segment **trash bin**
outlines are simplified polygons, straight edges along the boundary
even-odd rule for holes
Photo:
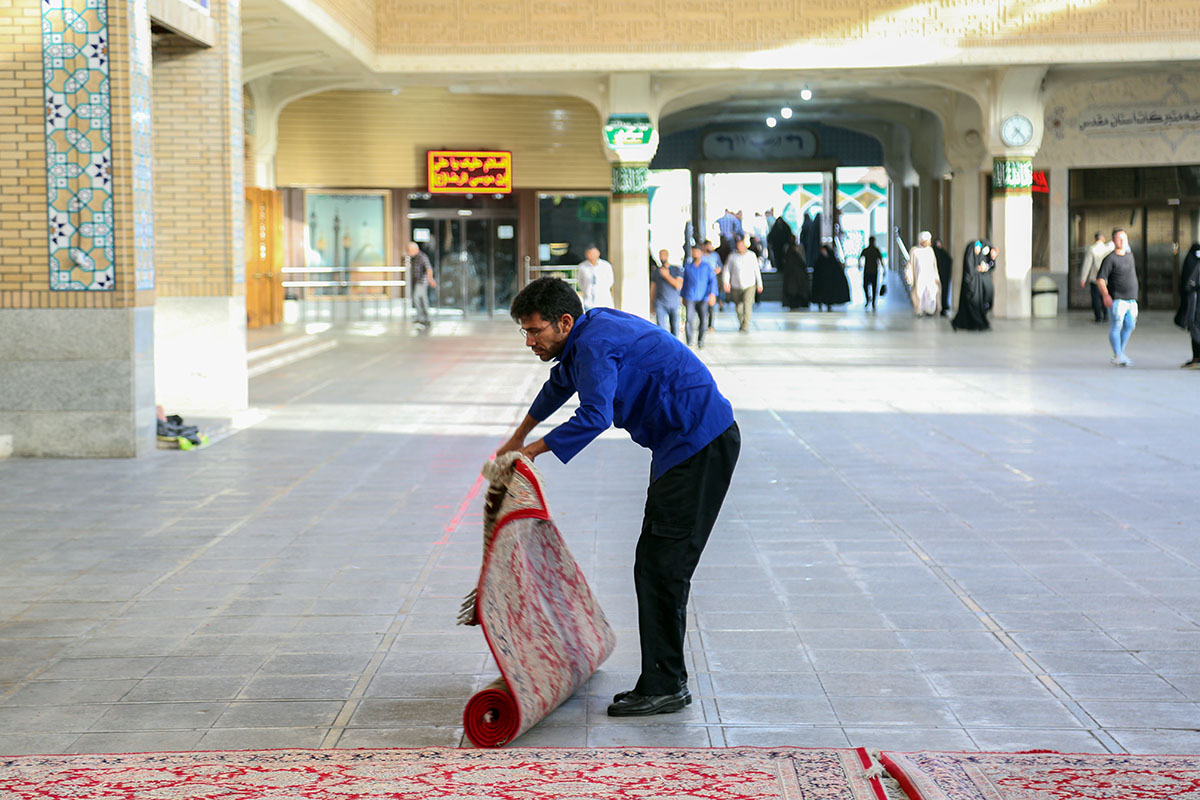
[[[1035,279],[1032,285],[1032,315],[1036,318],[1052,318],[1057,316],[1059,291],[1055,280],[1047,276],[1042,276]]]

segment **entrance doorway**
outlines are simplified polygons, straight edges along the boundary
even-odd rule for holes
[[[1179,279],[1182,258],[1192,244],[1200,240],[1200,164],[1168,167],[1123,167],[1100,169],[1074,169],[1070,171],[1071,246],[1069,304],[1071,308],[1089,308],[1090,291],[1079,286],[1079,270],[1086,248],[1092,244],[1095,231],[1108,236],[1115,227],[1125,228],[1137,268],[1140,304],[1146,310],[1173,310],[1179,302]]]
[[[444,315],[493,315],[508,308],[518,289],[517,248],[517,217],[511,213],[465,209],[457,210],[417,210],[409,213],[412,239],[429,258],[438,285],[431,296],[431,310]]]

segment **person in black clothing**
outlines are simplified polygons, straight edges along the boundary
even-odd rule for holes
[[[782,305],[792,310],[799,308],[808,308],[810,304],[810,288],[807,264],[805,260],[804,252],[794,240],[787,244],[782,256]]]
[[[990,244],[984,240],[977,240],[968,244],[964,252],[959,300],[956,314],[951,323],[953,330],[988,330],[990,326],[987,315],[989,305],[986,281],[995,265],[988,257],[991,250]]]
[[[820,256],[814,265],[812,283],[811,301],[819,306],[824,305],[827,311],[831,311],[833,305],[848,303],[851,298],[844,265],[833,255],[829,246],[822,244],[820,248]]]
[[[1192,358],[1180,366],[1186,369],[1200,369],[1200,241],[1193,244],[1185,257],[1181,271],[1180,308],[1175,319],[1175,323],[1189,332],[1192,351]]]
[[[952,257],[945,248],[941,239],[936,239],[933,244],[941,288],[941,304],[942,308],[941,316],[950,316],[950,305],[952,270]]]
[[[863,272],[863,287],[866,300],[865,307],[876,309],[879,275],[879,269],[882,262],[882,254],[876,245],[876,237],[870,237],[866,248],[859,255],[859,265]]]
[[[795,241],[795,237],[790,225],[781,217],[777,217],[774,221],[767,235],[768,254],[772,265],[778,270],[782,270],[786,252],[789,245]]]
[[[1112,362],[1115,366],[1124,367],[1132,366],[1133,362],[1125,354],[1126,345],[1137,323],[1139,289],[1134,258],[1129,248],[1128,237],[1125,229],[1115,229],[1112,236],[1113,251],[1104,258],[1097,276],[1096,283],[1101,293],[1104,306],[1110,310],[1109,316],[1110,322],[1109,338],[1113,353]]]

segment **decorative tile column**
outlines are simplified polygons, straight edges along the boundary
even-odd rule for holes
[[[18,169],[3,171],[6,211],[20,203],[21,213],[0,219],[0,240],[6,248],[0,263],[0,360],[0,438],[11,436],[11,453],[17,456],[131,457],[154,446],[153,338],[154,262],[149,103],[150,32],[145,0],[43,0],[37,28],[12,23],[0,9],[0,46],[18,77],[0,103],[4,125],[23,131],[29,145],[5,148]],[[36,107],[42,112],[36,122],[24,111]]]
[[[659,138],[648,110],[654,107],[649,74],[623,73],[609,76],[609,99],[611,106],[603,130],[605,153],[611,165],[613,203],[610,218],[610,259],[616,274],[615,299],[620,310],[648,318],[650,313],[648,256],[649,248],[649,204],[648,193],[649,163],[656,153]]]
[[[614,265],[620,264],[617,270],[617,303],[622,310],[644,317],[650,316],[648,256],[649,206],[647,188],[649,168],[646,163],[613,163],[612,168],[612,190],[613,196],[611,224],[610,259]]]
[[[1031,314],[1032,204],[1033,166],[1029,156],[996,156],[993,161],[992,241],[1001,251],[993,277],[995,287],[994,316],[1001,318],[1029,318]]]

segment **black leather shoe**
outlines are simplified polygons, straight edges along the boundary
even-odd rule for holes
[[[685,688],[674,694],[650,696],[643,695],[635,691],[622,692],[614,696],[614,702],[608,706],[607,712],[609,716],[619,717],[630,716],[645,716],[677,712],[692,703],[691,693]]]

